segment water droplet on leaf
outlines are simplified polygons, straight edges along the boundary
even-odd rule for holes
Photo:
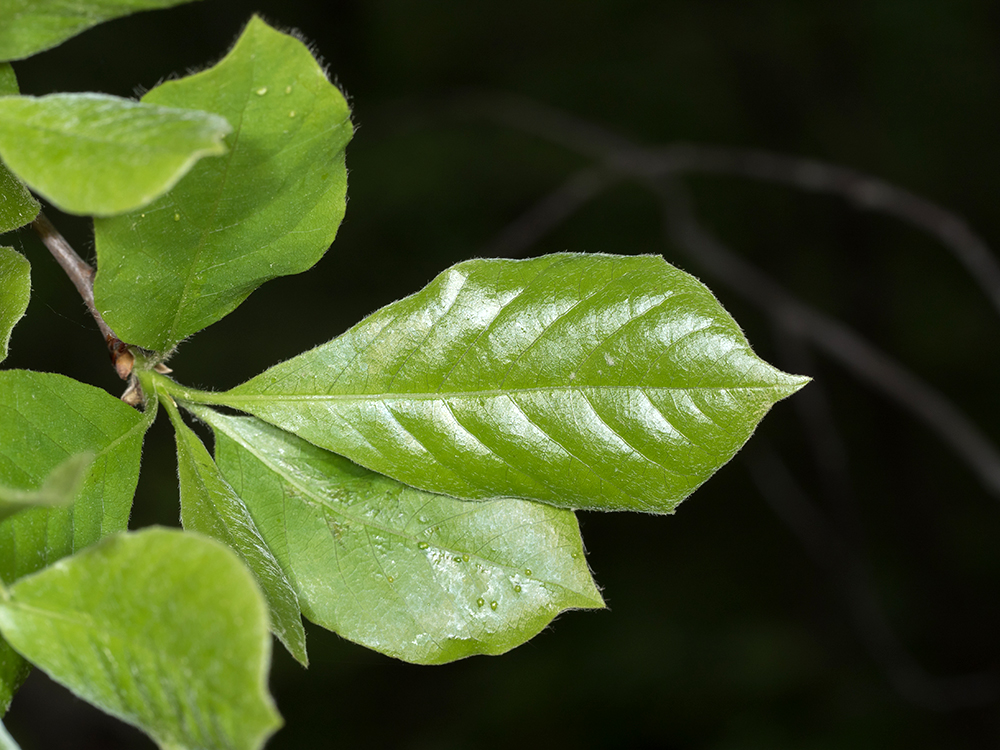
[[[515,585],[514,587],[514,591],[517,593],[519,593],[522,591],[522,587],[519,585]]]
[[[260,88],[256,90],[257,95],[262,96],[266,94],[268,90],[266,86]]]
[[[429,548],[429,544],[425,541],[421,541],[417,545],[419,549],[424,550],[425,550]]]
[[[480,607],[484,606],[485,602],[485,600],[481,597],[476,600],[477,605]]]
[[[496,611],[498,607],[498,602],[496,601],[490,601],[490,606],[493,611]]]

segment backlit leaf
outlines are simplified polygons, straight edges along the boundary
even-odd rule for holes
[[[12,329],[25,313],[30,297],[30,264],[24,256],[9,247],[0,247],[0,363],[6,358]]]
[[[39,212],[40,206],[24,185],[7,168],[0,160],[0,234],[23,226],[31,222]],[[13,67],[8,63],[0,63],[0,96],[19,95],[19,89]]]
[[[221,138],[232,130],[225,118],[202,111],[159,106],[105,95],[89,94],[54,94],[42,97],[0,97],[0,155],[11,171],[38,193],[65,212],[90,215],[112,215],[142,207],[175,185],[200,158],[226,152]]]
[[[809,379],[785,374],[756,357],[738,326],[701,282],[655,257],[559,254],[528,260],[474,260],[455,265],[415,295],[386,306],[334,340],[272,368],[231,391],[206,399],[254,414],[313,443],[415,487],[469,499],[514,496],[571,508],[669,512],[735,454],[773,403],[799,389]]]
[[[105,21],[140,11],[168,7],[181,4],[191,0],[2,0],[0,7],[2,18],[0,25],[0,60],[14,60],[24,58],[55,46],[91,27]]]
[[[181,419],[175,408],[168,403],[168,410],[175,429],[180,483],[181,517],[184,528],[210,536],[224,543],[237,553],[254,576],[268,603],[272,630],[298,661],[307,667],[306,641],[297,595],[257,529],[243,502],[223,476],[199,438]]]
[[[254,750],[281,724],[267,689],[270,648],[266,604],[249,573],[235,554],[214,540],[188,532],[155,528],[131,534],[119,534],[16,583],[0,606],[0,632],[27,659],[83,699],[148,733],[161,747],[176,750]]]
[[[400,659],[420,663],[441,663],[475,654],[500,654],[532,638],[562,610],[604,606],[587,567],[575,515],[570,511],[513,499],[471,503],[417,490],[363,468],[252,417],[230,417],[205,409],[195,412],[212,426],[216,435],[216,457],[226,477],[243,498],[265,540],[296,586],[305,617],[351,640]]]
[[[317,262],[333,240],[344,213],[346,194],[345,148],[353,133],[348,105],[302,42],[253,18],[231,52],[214,68],[153,88],[142,101],[163,106],[199,109],[222,114],[236,129],[226,140],[230,150],[223,158],[201,161],[181,184],[141,212],[95,222],[98,269],[95,290],[98,308],[121,339],[157,351],[169,350],[182,339],[223,318],[266,280],[304,271]]]

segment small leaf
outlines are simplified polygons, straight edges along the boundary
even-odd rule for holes
[[[3,0],[3,22],[0,26],[0,60],[11,60],[22,59],[55,46],[99,23],[140,11],[168,7],[181,4],[191,0],[71,0]]]
[[[452,267],[417,294],[384,307],[333,341],[276,366],[228,393],[212,395],[211,401],[249,412],[320,446],[415,487],[471,500],[507,496],[538,500],[562,507],[668,513],[736,453],[774,402],[798,390],[809,379],[784,374],[755,356],[737,324],[702,283],[657,257],[559,254],[528,260],[472,260]]]
[[[89,94],[55,94],[38,98],[25,96],[0,97],[0,156],[11,170],[33,189],[65,212],[89,215],[113,215],[144,206],[174,186],[201,157],[225,153],[222,138],[232,130],[225,118],[202,111],[164,107],[105,95]]]
[[[32,491],[13,489],[0,485],[0,522],[17,513],[34,507],[59,506],[68,505],[73,502],[83,485],[88,469],[93,462],[94,456],[88,452],[70,457],[52,471],[38,490]]]
[[[200,407],[195,412],[215,429],[217,461],[246,504],[266,542],[295,584],[305,617],[346,638],[386,654],[415,663],[443,663],[475,654],[500,654],[532,638],[564,609],[604,607],[586,564],[576,518],[570,511],[513,499],[470,503],[417,490],[365,469],[254,418],[226,416]]]
[[[249,750],[259,748],[281,722],[267,689],[270,648],[266,605],[251,576],[235,554],[214,540],[188,532],[154,528],[135,533],[118,535],[16,583],[0,606],[0,632],[26,658],[84,700],[148,733],[161,747],[173,749]]]
[[[37,215],[41,207],[24,185],[0,161],[0,234],[29,224]],[[18,95],[19,91],[13,67],[8,63],[0,63],[0,96]]]
[[[167,82],[148,92],[142,101],[165,106],[195,108],[223,114],[237,129],[227,140],[229,152],[224,158],[201,162],[181,184],[143,212],[95,222],[98,269],[95,290],[97,304],[107,322],[122,339],[156,351],[169,350],[181,340],[226,316],[259,286],[272,278],[304,271],[317,262],[333,240],[344,213],[346,197],[345,148],[353,133],[348,106],[304,44],[294,37],[277,32],[255,16],[229,54],[215,67],[183,79]]]
[[[175,428],[179,473],[182,523],[185,529],[196,531],[221,541],[237,553],[254,576],[266,599],[271,613],[271,628],[295,659],[307,667],[306,641],[297,595],[277,562],[260,535],[242,500],[226,481],[201,441],[182,420],[175,407],[167,401],[167,409]]]
[[[6,358],[12,329],[25,313],[30,297],[30,264],[24,256],[9,247],[0,247],[0,363]]]
[[[75,454],[89,453],[94,456],[74,505],[66,507],[35,508],[20,513],[0,523],[0,577],[8,583],[37,570],[110,534],[126,529],[139,471],[141,444],[151,416],[136,411],[104,391],[59,375],[14,370],[0,372],[0,484],[10,490],[37,491],[54,470]]]

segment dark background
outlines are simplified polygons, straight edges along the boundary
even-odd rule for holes
[[[746,450],[670,517],[580,513],[589,559],[611,611],[565,614],[539,637],[507,655],[427,668],[401,664],[310,627],[311,668],[305,673],[277,645],[271,685],[287,724],[267,747],[484,748],[554,744],[584,748],[991,748],[1000,745],[996,680],[1000,663],[1000,505],[935,433],[821,353],[793,363],[766,316],[663,239],[660,209],[650,190],[625,180],[601,194],[531,248],[530,255],[563,250],[662,254],[711,285],[763,357],[816,378],[808,390],[773,409]],[[678,2],[340,2],[210,0],[111,22],[16,66],[24,94],[93,90],[125,96],[220,58],[253,11],[312,40],[352,102],[358,131],[349,149],[350,203],[336,244],[312,272],[268,283],[231,316],[184,344],[171,363],[182,383],[223,389],[339,333],[373,309],[416,290],[449,264],[485,252],[508,225],[589,161],[582,155],[456,107],[470,93],[515,94],[549,105],[647,145],[689,142],[765,149],[852,166],[919,193],[963,215],[987,241],[1000,246],[1000,4],[986,0]],[[730,247],[813,306],[847,323],[950,397],[989,435],[1000,440],[1000,324],[983,294],[940,243],[904,223],[854,208],[843,200],[737,178],[708,175],[686,179],[700,217]],[[11,241],[32,261],[34,294],[27,316],[14,332],[8,366],[66,373],[117,393],[122,390],[97,334],[70,285],[29,232]],[[34,673],[5,721],[25,749],[152,747],[148,741]],[[171,433],[162,419],[148,438],[132,525],[178,522]],[[772,477],[777,455],[809,497],[761,495],[751,469]],[[811,446],[835,422],[847,461],[824,472]],[[48,212],[84,255],[93,255],[87,222]],[[821,514],[806,545],[783,518],[812,509]],[[825,405],[833,420],[800,419]],[[986,672],[984,681],[949,680]]]

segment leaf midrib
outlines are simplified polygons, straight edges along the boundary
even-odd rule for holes
[[[758,391],[767,390],[780,391],[795,384],[762,384],[761,385],[652,387],[637,385],[564,385],[470,391],[409,392],[318,394],[272,393],[244,394],[230,392],[211,394],[212,400],[202,402],[233,406],[246,402],[287,401],[315,401],[319,402],[371,400],[382,401],[415,400],[433,400],[493,397],[530,393],[561,392],[581,392],[585,390],[615,391],[674,392],[696,393],[726,391]]]

